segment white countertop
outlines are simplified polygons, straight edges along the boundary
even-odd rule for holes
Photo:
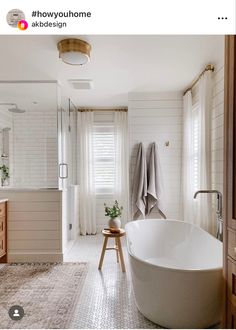
[[[7,199],[0,199],[0,203],[7,202],[9,200]]]
[[[0,192],[7,191],[5,192],[10,191],[17,191],[15,192],[22,191],[30,191],[35,192],[48,191],[46,192],[53,191],[60,191],[60,189],[58,188],[32,188],[28,187],[30,188],[13,187],[9,187],[5,186],[7,187],[0,187]]]

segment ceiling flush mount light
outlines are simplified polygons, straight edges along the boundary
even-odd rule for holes
[[[87,63],[90,59],[90,57],[91,45],[83,40],[72,38],[68,39],[64,39],[59,42],[58,41],[57,47],[59,51],[59,56],[62,60],[64,62],[71,65],[83,65]]]

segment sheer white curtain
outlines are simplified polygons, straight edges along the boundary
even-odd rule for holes
[[[119,204],[123,206],[122,219],[123,226],[129,219],[129,203],[128,199],[129,193],[129,174],[128,159],[129,155],[128,142],[129,141],[128,136],[128,117],[127,112],[123,111],[115,111],[114,116],[115,141],[115,168],[116,166],[115,174],[115,178],[114,197],[118,200]]]
[[[206,71],[199,81],[199,126],[200,130],[199,143],[199,189],[212,189],[211,182],[211,119],[212,85],[212,75],[211,71]],[[212,196],[209,194],[202,194],[198,195],[196,203],[197,204],[196,221],[201,227],[211,233],[215,232],[214,231],[214,223],[212,215]]]
[[[183,220],[187,222],[194,223],[194,209],[193,211],[194,204],[193,197],[194,193],[193,166],[193,131],[192,126],[193,126],[192,103],[192,95],[190,90],[184,96],[183,127],[183,148],[182,169],[183,171],[182,176],[183,180],[182,181],[182,186],[183,208]]]
[[[92,111],[85,111],[79,112],[78,119],[78,134],[80,150],[80,155],[79,160],[80,166],[79,170],[80,186],[80,218],[79,222],[80,226],[80,234],[84,235],[89,234],[96,234],[96,223],[95,206],[96,208],[95,190],[93,160],[94,155],[93,148],[93,127],[94,115]]]
[[[211,109],[212,91],[211,72],[206,72],[201,78],[197,86],[198,92],[198,99],[195,103],[195,105],[192,104],[192,96],[191,91],[187,92],[184,97],[184,120],[183,157],[182,161],[183,171],[182,189],[183,203],[183,215],[184,221],[193,223],[212,233],[214,232],[214,223],[212,215],[212,196],[208,194],[199,194],[196,200],[192,199],[194,194],[197,190],[205,190],[211,189]]]

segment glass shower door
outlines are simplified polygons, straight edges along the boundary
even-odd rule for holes
[[[59,186],[63,193],[62,201],[63,205],[63,236],[64,246],[67,248],[70,242],[76,239],[78,226],[78,201],[77,168],[77,110],[70,99],[65,99],[62,103],[59,112],[59,161]]]

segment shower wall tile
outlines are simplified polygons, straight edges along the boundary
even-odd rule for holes
[[[9,154],[8,153],[9,158],[7,159],[1,159],[0,161],[0,165],[4,164],[8,166],[9,166],[10,172],[10,181],[11,183],[12,171],[13,151],[13,115],[5,109],[0,109],[0,131],[5,128],[10,128],[9,135],[9,150],[8,148]],[[3,152],[3,133],[0,133],[0,154],[4,153]]]
[[[37,188],[38,187],[47,187],[52,188],[58,186],[58,153],[57,130],[57,113],[43,111],[36,113],[28,111],[24,114],[14,115],[13,140],[13,154],[14,156],[12,166],[12,185],[17,187],[20,186]]]

